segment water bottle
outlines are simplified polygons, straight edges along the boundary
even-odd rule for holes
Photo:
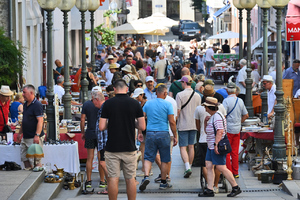
[[[264,113],[263,117],[263,121],[264,125],[268,125],[268,118],[267,113]]]

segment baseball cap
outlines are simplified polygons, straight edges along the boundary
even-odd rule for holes
[[[102,92],[102,90],[100,86],[96,86],[92,88],[92,93],[94,91],[98,91]]]
[[[145,80],[146,82],[153,81],[154,83],[154,80],[152,76],[147,76]]]
[[[191,76],[187,75],[184,75],[180,80],[180,82],[192,83],[193,79],[192,80]]]
[[[233,89],[236,88],[236,84],[232,82],[231,82],[227,84],[227,88]]]
[[[215,85],[213,81],[214,80],[208,79],[207,78],[204,82],[204,86],[209,85],[215,86],[213,85]]]
[[[134,91],[134,93],[132,97],[135,98],[139,96],[139,95],[144,93],[144,90],[141,88],[136,88]]]

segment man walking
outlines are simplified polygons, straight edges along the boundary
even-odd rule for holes
[[[81,121],[80,123],[82,138],[85,142],[85,146],[84,146],[87,150],[87,156],[86,169],[87,177],[86,182],[85,184],[87,188],[91,188],[92,186],[91,173],[92,175],[92,167],[94,156],[94,151],[97,146],[97,135],[95,131],[96,125],[97,116],[99,109],[100,108],[95,107],[92,100],[89,100],[84,103],[82,107],[81,117]],[[106,187],[103,168],[101,167],[99,162],[98,166],[98,169],[100,177],[100,182],[99,187],[104,188],[102,187]],[[102,89],[98,86],[94,86],[91,92],[98,91],[101,93]],[[100,162],[101,159],[100,154],[99,150],[97,155]],[[87,119],[87,128],[85,132],[85,122]]]
[[[237,76],[236,80],[236,84],[240,89],[240,94],[237,96],[240,98],[245,102],[246,87],[245,80],[247,79],[247,75],[246,68],[247,70],[246,64],[247,66],[247,61],[245,59],[241,59],[239,63],[240,65],[240,69]]]
[[[199,94],[194,91],[191,87],[193,80],[189,75],[186,75],[181,78],[181,85],[184,90],[176,95],[176,100],[178,112],[177,124],[179,139],[179,144],[181,156],[184,163],[186,169],[184,173],[184,178],[188,178],[192,174],[191,167],[194,157],[194,145],[196,141],[197,130],[194,118],[194,113],[197,106],[201,105],[201,98]],[[188,146],[188,151],[186,150]]]
[[[160,52],[159,57],[160,60],[155,63],[154,68],[155,68],[154,75],[154,81],[155,79],[157,83],[166,83],[168,80],[168,76],[164,76],[166,75],[165,72],[167,65],[167,60],[165,60],[164,55],[165,54],[161,53]]]
[[[227,135],[231,145],[232,149],[231,153],[228,153],[226,159],[226,165],[228,169],[232,172],[235,178],[239,178],[239,172],[238,174],[239,164],[239,148],[241,124],[242,123],[249,117],[248,112],[242,100],[236,96],[236,84],[232,82],[230,82],[227,86],[227,92],[229,96],[228,97],[224,99],[223,104],[224,108],[225,108],[227,113],[226,117],[227,123]]]
[[[214,54],[215,46],[213,46],[206,50],[206,76],[209,77],[210,77],[211,73],[210,70],[211,66],[212,68],[214,64],[214,61],[216,61],[214,57]]]
[[[169,122],[174,138],[173,145],[176,146],[177,142],[176,124],[174,118],[174,113],[173,108],[171,103],[164,100],[167,96],[167,87],[164,85],[160,85],[156,90],[157,98],[153,100],[149,101],[144,105],[143,110],[147,119],[147,130],[146,134],[147,136],[145,146],[144,165],[145,171],[145,175],[143,179],[139,188],[142,192],[145,190],[147,185],[150,183],[149,176],[151,166],[155,159],[158,150],[160,155],[161,161],[161,180],[160,189],[165,189],[173,187],[166,180],[167,173],[169,172],[169,167],[168,163],[171,161],[170,144],[171,143],[170,139],[169,128],[168,124]]]
[[[26,85],[23,89],[23,95],[25,102],[23,108],[23,118],[21,127],[18,134],[17,138],[19,142],[21,141],[21,159],[24,163],[25,169],[30,169],[34,166],[33,171],[37,172],[43,170],[40,158],[34,158],[34,160],[29,160],[26,156],[29,146],[33,144],[33,143],[38,144],[41,146],[43,145],[44,134],[43,129],[43,107],[41,103],[35,98],[35,87],[32,85]],[[23,139],[21,140],[21,136],[23,133]]]
[[[129,200],[133,200],[136,199],[136,185],[135,181],[136,169],[136,157],[135,134],[135,127],[141,131],[145,130],[145,120],[142,109],[138,101],[131,98],[127,95],[128,88],[125,81],[121,79],[116,81],[114,85],[116,96],[106,101],[103,106],[99,124],[99,130],[101,131],[108,130],[108,135],[105,152],[105,159],[108,172],[108,194],[110,200],[116,200],[118,195],[118,187],[121,165],[122,167],[126,183],[127,195]],[[142,137],[141,133],[138,137]]]

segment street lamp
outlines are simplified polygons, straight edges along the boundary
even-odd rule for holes
[[[79,10],[81,13],[81,17],[82,35],[82,42],[81,40],[82,46],[82,67],[81,76],[82,80],[81,80],[82,98],[82,103],[86,102],[88,99],[88,83],[87,76],[86,57],[86,52],[85,47],[86,49],[85,34],[85,21],[86,23],[85,16],[85,12],[88,10],[89,6],[89,1],[87,0],[76,0],[76,6]]]
[[[245,9],[241,6],[240,1],[241,0],[233,0],[233,3],[235,7],[239,10],[239,60],[242,59],[243,55],[242,42],[243,44],[242,23],[243,18],[242,15],[242,10]]]
[[[240,0],[240,4],[247,10],[247,70],[246,68],[247,75],[247,79],[245,80],[246,86],[246,94],[245,101],[246,107],[248,111],[249,117],[254,117],[254,111],[252,103],[252,85],[253,81],[251,78],[251,71],[252,73],[251,64],[251,35],[250,30],[251,16],[251,12],[252,8],[256,5],[256,1],[254,0]]]
[[[68,12],[74,7],[76,0],[62,0],[58,7],[63,13],[64,17],[63,25],[64,23],[64,70],[65,68],[64,75],[64,85],[65,93],[63,97],[64,107],[64,119],[72,119],[71,110],[71,103],[72,97],[70,93],[70,89],[71,87],[69,70],[68,53],[69,55],[68,47],[69,49],[68,44],[69,40],[68,39],[68,23],[69,25],[68,18]]]
[[[277,103],[274,108],[275,114],[274,140],[273,149],[273,159],[276,160],[284,160],[286,156],[286,149],[283,124],[285,108],[283,104],[283,96],[284,94],[282,86],[282,57],[281,34],[281,28],[282,20],[281,22],[282,9],[288,4],[289,0],[268,0],[271,6],[275,8],[277,12],[276,13],[276,26],[277,30],[276,35],[277,33],[276,55],[276,92],[275,92]]]
[[[96,68],[94,52],[94,12],[98,9],[100,5],[99,0],[89,0],[89,9],[88,9],[90,12],[91,16],[90,20],[91,24],[91,63],[94,71],[95,67]]]
[[[263,11],[263,63],[262,61],[263,72],[262,76],[264,75],[268,75],[268,67],[267,69],[268,63],[268,33],[267,35],[268,30],[267,25],[268,27],[268,19],[267,12],[268,10],[271,6],[268,1],[269,0],[256,0],[256,2],[258,5]],[[262,103],[261,116],[261,121],[263,121],[264,116],[265,112],[266,114],[268,109],[267,96],[267,91],[264,86],[263,88],[263,92],[261,94]]]
[[[52,18],[52,12],[61,2],[61,0],[37,0],[39,4],[47,13],[47,48],[48,55],[47,56],[47,91],[46,95],[48,100],[48,104],[46,109],[47,119],[47,134],[49,139],[56,139],[55,124],[55,110],[53,102],[54,102],[53,81],[53,61],[52,54],[53,50],[52,39],[52,29],[53,25]]]

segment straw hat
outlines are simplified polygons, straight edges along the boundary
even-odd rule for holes
[[[114,63],[109,65],[109,69],[118,69],[120,67],[116,67],[118,66]]]
[[[130,65],[126,65],[120,70],[125,71],[131,73],[132,73],[131,66]]]
[[[219,105],[218,100],[216,98],[212,97],[207,97],[205,101],[202,105],[208,106],[212,106],[215,107]]]
[[[116,61],[116,59],[113,55],[109,55],[105,60],[105,62],[108,62],[108,60],[112,60]]]
[[[2,85],[1,87],[0,94],[4,96],[12,96],[13,94],[13,93],[10,89],[10,87],[6,85]]]
[[[215,92],[213,86],[211,85],[205,85],[204,90],[203,92],[204,96],[210,96],[214,95]]]
[[[180,60],[179,56],[176,56],[172,59],[175,61],[180,61]]]

